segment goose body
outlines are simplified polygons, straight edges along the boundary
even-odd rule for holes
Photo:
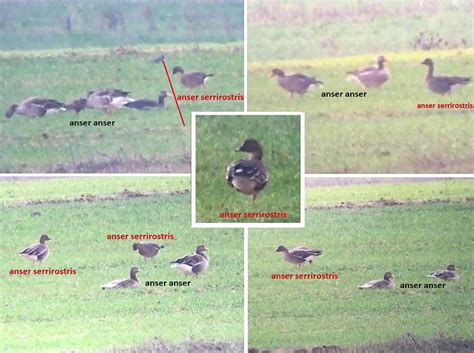
[[[434,64],[431,59],[427,58],[421,64],[428,66],[428,72],[425,81],[427,88],[431,91],[435,93],[443,95],[446,94],[451,93],[453,88],[465,85],[468,85],[471,81],[471,77],[447,76],[434,76]]]
[[[274,252],[282,252],[286,261],[299,266],[306,263],[312,263],[313,257],[322,256],[323,254],[322,250],[311,249],[303,246],[296,247],[289,251],[285,246],[281,245]]]
[[[129,96],[129,92],[118,89],[108,88],[103,88],[94,90],[88,92],[86,98],[81,98],[77,99],[70,103],[66,105],[67,110],[73,110],[77,113],[87,108],[92,109],[102,109],[111,112],[116,109],[122,108],[128,103],[135,100]]]
[[[272,77],[277,75],[278,84],[285,90],[289,92],[291,97],[293,97],[293,94],[296,93],[302,96],[310,89],[319,85],[323,85],[323,82],[319,80],[314,77],[310,77],[303,74],[298,73],[286,75],[281,69],[276,68],[272,70]]]
[[[60,111],[66,111],[66,105],[56,100],[52,99],[37,97],[31,97],[24,100],[18,104],[11,105],[5,114],[5,118],[11,118],[15,114],[17,114],[35,118],[38,117],[43,117],[44,115]]]
[[[47,246],[46,241],[51,240],[48,235],[45,234],[40,237],[39,243],[30,246],[21,251],[19,254],[25,258],[31,261],[37,262],[37,261],[41,263],[43,261],[47,258],[49,254],[49,250]]]
[[[390,289],[394,288],[394,283],[393,278],[394,278],[391,272],[386,272],[383,279],[379,279],[370,281],[357,288],[362,289]]]
[[[131,288],[135,288],[140,286],[140,283],[136,275],[139,271],[140,270],[136,267],[132,267],[130,271],[130,277],[125,279],[120,279],[114,280],[102,286],[102,289],[116,289]]]
[[[245,160],[238,160],[231,163],[226,170],[226,177],[227,183],[237,191],[247,195],[252,195],[254,200],[259,192],[263,190],[268,181],[267,173],[262,161],[263,151],[257,140],[253,139],[247,139],[235,152],[245,152],[249,153],[249,159]]]
[[[187,276],[188,275],[194,275],[197,277],[198,274],[204,272],[208,268],[209,262],[209,258],[205,253],[208,249],[204,245],[200,245],[196,247],[196,252],[177,259],[171,263],[171,268],[175,268]]]
[[[132,247],[134,251],[138,251],[139,254],[146,258],[152,258],[158,254],[160,250],[165,247],[159,244],[146,242],[141,242],[143,243],[134,243]]]
[[[192,89],[201,86],[206,87],[206,83],[208,79],[214,76],[213,74],[207,74],[203,72],[194,71],[192,72],[185,72],[182,67],[178,66],[173,68],[173,75],[177,74],[181,75],[180,80],[181,84],[186,87]]]
[[[165,100],[169,95],[166,91],[161,91],[159,95],[158,100],[144,99],[139,99],[129,102],[125,104],[125,107],[134,109],[145,110],[149,110],[155,108],[164,108],[165,106]]]
[[[456,273],[457,269],[454,265],[449,265],[446,269],[434,272],[431,272],[428,276],[428,277],[436,279],[441,279],[449,281],[453,280],[457,280],[461,277]]]
[[[353,80],[361,84],[365,88],[376,88],[382,86],[390,77],[388,69],[384,65],[387,61],[384,56],[380,56],[377,60],[377,65],[371,66],[366,67],[361,69],[356,69],[347,73],[348,75],[348,81]]]

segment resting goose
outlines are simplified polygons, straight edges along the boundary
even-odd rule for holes
[[[201,72],[184,72],[183,68],[179,66],[173,67],[173,75],[177,74],[181,74],[180,82],[186,87],[192,89],[202,85],[206,89],[206,83],[209,78],[215,76],[212,74],[208,74]]]
[[[146,242],[141,242],[143,243],[134,243],[132,247],[134,251],[138,251],[139,254],[146,258],[152,258],[159,253],[160,250],[165,247],[159,244]]]
[[[153,108],[164,108],[165,106],[165,98],[169,96],[171,96],[165,91],[161,91],[158,97],[158,100],[143,99],[139,99],[129,102],[125,104],[125,107],[130,108],[142,110],[149,110]]]
[[[377,65],[371,66],[366,67],[361,69],[356,69],[352,71],[347,72],[348,77],[348,81],[353,80],[360,83],[364,88],[381,87],[389,78],[389,71],[385,68],[384,63],[388,62],[384,56],[379,56],[377,60]]]
[[[308,263],[312,263],[313,258],[318,256],[322,256],[323,252],[320,250],[312,249],[302,246],[297,247],[289,251],[285,246],[281,245],[274,252],[283,252],[284,258],[287,261],[299,267],[303,264]]]
[[[185,276],[194,274],[197,277],[199,273],[200,273],[206,270],[209,264],[209,259],[204,252],[209,250],[203,245],[198,245],[194,254],[187,255],[181,258],[176,259],[175,261],[171,262],[171,268],[175,268],[185,274]]]
[[[323,82],[319,80],[314,77],[310,77],[299,73],[287,75],[280,69],[276,68],[272,70],[271,77],[276,76],[278,77],[278,83],[282,88],[290,93],[290,97],[293,97],[293,94],[296,93],[302,96],[312,87],[315,87],[319,85],[323,85]]]
[[[18,104],[14,104],[9,107],[5,114],[5,118],[11,118],[15,113],[26,116],[35,118],[36,117],[42,117],[46,114],[67,110],[65,104],[60,102],[53,99],[44,98],[36,97],[31,97],[24,100]]]
[[[263,151],[258,141],[254,139],[247,139],[240,147],[236,149],[236,152],[245,152],[249,153],[249,159],[245,160],[238,160],[233,162],[227,167],[226,174],[227,183],[237,191],[247,195],[252,195],[254,201],[255,201],[257,194],[264,189],[268,181],[267,173],[262,161]]]
[[[360,289],[389,289],[394,288],[394,283],[393,279],[394,277],[391,272],[386,272],[383,279],[379,279],[370,281],[361,286],[357,287]]]
[[[88,92],[87,97],[78,99],[67,105],[67,110],[73,110],[77,113],[87,108],[94,109],[101,109],[105,110],[109,113],[116,109],[122,108],[128,103],[135,100],[128,96],[130,92],[125,91],[117,89],[104,88],[102,89],[98,89]]]
[[[454,265],[449,265],[445,270],[441,270],[436,272],[431,272],[428,276],[428,277],[437,279],[450,280],[457,280],[461,277],[456,273],[457,269]]]
[[[132,267],[130,271],[130,278],[124,279],[120,279],[114,280],[102,286],[102,289],[114,289],[131,288],[135,288],[140,286],[140,283],[136,275],[139,271],[140,270],[136,267]]]
[[[443,95],[447,93],[451,93],[452,89],[458,86],[467,85],[470,83],[471,79],[470,77],[446,76],[433,76],[434,70],[434,64],[432,60],[428,58],[423,61],[420,64],[428,66],[428,72],[425,81],[428,89],[435,93]]]
[[[49,254],[49,250],[47,246],[46,241],[51,240],[48,235],[44,234],[40,237],[39,243],[30,246],[21,251],[19,254],[27,259],[31,261],[37,262],[37,261],[41,264],[43,260],[47,258]]]

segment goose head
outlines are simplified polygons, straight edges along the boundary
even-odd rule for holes
[[[173,69],[173,73],[172,74],[174,75],[178,73],[183,74],[184,74],[184,72],[183,68],[179,66],[175,66]]]
[[[11,118],[15,113],[18,107],[18,104],[14,104],[10,106],[6,112],[5,115],[6,118]]]
[[[278,68],[274,68],[276,69],[273,69],[271,73],[271,77],[276,76],[281,77],[285,76],[284,72],[282,72],[284,71]]]

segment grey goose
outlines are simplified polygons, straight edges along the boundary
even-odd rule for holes
[[[18,104],[14,104],[9,107],[5,114],[5,118],[11,118],[15,114],[23,115],[34,118],[38,117],[42,117],[47,114],[67,110],[65,104],[53,99],[37,97],[29,97]]]
[[[102,289],[116,289],[131,288],[135,288],[140,286],[140,283],[137,277],[137,274],[140,270],[136,267],[132,267],[130,270],[130,277],[125,279],[120,279],[114,280],[102,286]]]
[[[384,275],[383,279],[379,279],[370,281],[357,288],[362,289],[390,289],[394,288],[394,283],[393,279],[394,277],[392,273],[387,271]]]
[[[382,86],[390,77],[388,69],[383,65],[388,62],[384,56],[379,56],[377,59],[377,64],[372,66],[368,66],[361,69],[357,69],[347,72],[348,80],[353,80],[361,84],[365,88],[376,88]]]
[[[308,263],[312,263],[313,258],[324,254],[321,250],[311,249],[303,246],[296,247],[289,251],[285,246],[281,245],[274,252],[282,252],[285,260],[299,267],[303,264]]]
[[[453,280],[457,280],[461,277],[456,273],[457,269],[455,265],[448,265],[446,269],[434,272],[431,272],[428,276],[428,277],[436,279],[441,279],[449,281]]]
[[[447,76],[434,76],[434,64],[432,59],[428,58],[423,61],[420,64],[428,66],[428,72],[425,81],[427,88],[431,91],[438,94],[444,95],[452,92],[452,89],[459,86],[468,85],[471,81],[471,77]]]
[[[40,238],[39,243],[30,246],[21,251],[19,254],[27,259],[31,261],[42,263],[49,255],[49,250],[46,241],[52,240],[48,235],[44,234]]]
[[[177,259],[171,262],[171,268],[175,268],[187,276],[188,275],[195,275],[196,277],[207,269],[209,264],[209,257],[204,253],[209,250],[203,245],[199,245],[196,249],[196,252]]]

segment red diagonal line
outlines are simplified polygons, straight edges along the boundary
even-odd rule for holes
[[[185,124],[181,110],[177,100],[175,92],[169,75],[165,61],[164,57],[162,61],[166,73],[171,90],[174,98],[175,103],[181,119],[182,125],[185,126]]]

